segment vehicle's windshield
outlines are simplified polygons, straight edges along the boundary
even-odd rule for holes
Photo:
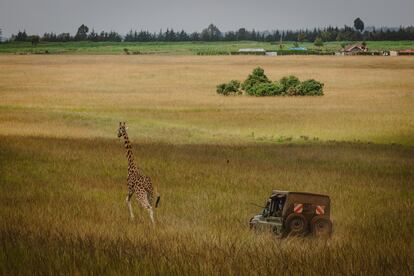
[[[271,197],[271,204],[270,211],[273,217],[274,216],[281,216],[282,214],[283,209],[286,197],[287,196],[281,195],[276,195]]]
[[[271,200],[269,199],[266,203],[265,208],[263,210],[262,214],[265,218],[266,217],[270,214],[270,210]]]

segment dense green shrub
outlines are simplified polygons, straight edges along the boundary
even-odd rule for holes
[[[240,89],[240,81],[236,80],[231,80],[228,84],[224,83],[217,86],[217,93],[220,94],[225,95],[225,96],[234,94],[235,95],[241,95],[242,93],[242,91]]]
[[[251,95],[258,96],[273,96],[280,95],[283,91],[283,87],[277,82],[273,82],[275,83],[260,83],[251,88]]]
[[[253,71],[241,85],[239,81],[233,80],[228,83],[224,83],[217,86],[217,93],[224,95],[241,95],[244,91],[247,95],[254,96],[276,96],[280,95],[285,96],[319,96],[323,95],[323,90],[324,84],[312,79],[301,82],[298,77],[292,75],[281,78],[279,81],[271,82],[265,74],[263,69],[257,66]]]
[[[290,76],[284,77],[279,80],[280,85],[282,86],[283,92],[286,92],[290,89],[288,88],[293,88],[299,85],[300,84],[300,80],[295,76],[291,75]]]
[[[271,83],[271,82],[264,73],[264,70],[260,67],[256,67],[253,71],[242,84],[242,89],[245,90],[248,95],[255,95],[255,86],[259,84],[267,83]]]
[[[323,95],[323,90],[324,84],[313,79],[308,80],[304,81],[296,87],[299,94],[300,95],[307,95],[316,96]]]

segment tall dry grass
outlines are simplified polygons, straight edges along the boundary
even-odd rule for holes
[[[204,274],[362,274],[371,275],[394,274],[413,274],[412,240],[414,196],[413,112],[414,63],[412,58],[355,57],[280,57],[276,58],[254,57],[66,56],[0,56],[0,274]],[[279,241],[269,234],[255,234],[248,230],[248,218],[260,211],[249,202],[262,204],[273,188],[330,194],[332,200],[333,238],[327,242],[312,239]],[[256,66],[262,66],[273,80],[291,74],[323,81],[326,86],[326,96],[314,98],[288,98],[220,97],[214,93],[215,84],[232,79],[242,79]],[[152,228],[146,213],[133,204],[137,219],[129,222],[125,198],[126,159],[122,143],[114,139],[119,120],[127,121],[138,165],[156,182],[162,195],[161,208],[156,212],[157,228]]]
[[[122,143],[114,140],[94,139],[65,139],[12,136],[2,138],[0,149],[1,176],[0,251],[1,274],[9,274],[33,272],[44,274],[100,274],[104,273],[129,274],[311,274],[409,274],[413,272],[412,236],[413,216],[413,149],[399,146],[360,145],[345,143],[325,145],[245,145],[241,146],[209,145],[177,145],[158,143],[143,144],[133,143],[137,161],[145,173],[154,177],[162,196],[161,206],[156,213],[156,227],[152,229],[146,212],[133,205],[137,220],[130,222],[124,200],[126,192],[126,159]],[[262,204],[273,188],[328,193],[332,199],[333,238],[327,242],[309,239],[280,241],[268,234],[256,234],[248,230],[248,218],[260,211],[249,202]]]
[[[133,130],[131,134],[143,140],[182,143],[193,143],[276,142],[286,136],[300,142],[300,136],[324,140],[350,141],[357,140],[378,143],[393,143],[413,145],[414,88],[414,59],[409,57],[227,57],[101,56],[0,56],[0,135],[42,135],[58,137],[113,137],[112,126],[120,120],[128,121]],[[262,66],[272,80],[294,73],[302,79],[315,78],[325,83],[325,96],[296,98],[288,97],[261,98],[249,97],[223,97],[215,94],[215,85],[231,79],[244,79],[255,66]]]

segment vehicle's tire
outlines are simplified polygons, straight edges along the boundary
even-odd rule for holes
[[[332,223],[330,219],[324,216],[316,216],[312,219],[311,224],[311,229],[313,236],[317,237],[321,237],[328,238],[331,236],[332,232]]]
[[[305,236],[308,232],[309,228],[307,219],[301,214],[298,214],[294,213],[289,215],[286,219],[285,224],[284,236],[293,237],[301,237]]]

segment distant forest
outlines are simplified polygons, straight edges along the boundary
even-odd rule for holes
[[[46,33],[42,36],[34,35],[29,35],[24,31],[19,31],[16,35],[12,35],[10,41],[28,41],[36,44],[42,41],[47,42],[89,41],[98,42],[110,41],[111,42],[155,42],[159,41],[168,42],[197,41],[258,41],[269,42],[284,41],[307,42],[324,41],[322,42],[337,41],[379,41],[414,40],[414,26],[396,28],[392,29],[388,28],[382,28],[378,29],[372,28],[365,30],[364,23],[360,18],[354,20],[353,27],[345,25],[343,28],[333,27],[319,28],[299,30],[290,30],[258,31],[241,28],[235,31],[221,32],[217,26],[211,24],[200,32],[187,33],[185,30],[177,31],[171,29],[161,30],[155,33],[143,30],[139,31],[130,31],[124,36],[114,31],[107,32],[103,31],[98,33],[82,24],[73,37],[70,33],[63,33],[59,34],[51,33]]]

